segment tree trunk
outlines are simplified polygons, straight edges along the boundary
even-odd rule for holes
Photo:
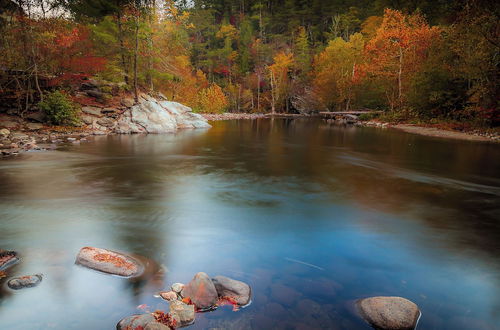
[[[124,80],[127,85],[129,84],[129,74],[127,65],[126,60],[126,54],[123,37],[123,29],[121,20],[122,18],[121,11],[118,11],[117,22],[118,32],[118,36],[120,47],[120,52],[122,68],[124,73]]]
[[[275,114],[275,105],[276,101],[275,94],[275,88],[276,90],[274,75],[273,71],[271,71],[270,74],[271,92],[271,106],[272,114]]]
[[[260,82],[261,76],[260,78],[260,73],[257,74],[258,79],[257,94],[257,112],[261,113],[260,112]]]
[[[138,100],[138,49],[139,44],[138,40],[139,24],[139,20],[138,15],[136,12],[135,21],[135,39],[134,60],[134,95],[135,101],[137,104]]]
[[[399,48],[400,53],[399,60],[398,82],[398,101],[400,108],[402,104],[402,71],[403,57],[403,53],[401,45]]]

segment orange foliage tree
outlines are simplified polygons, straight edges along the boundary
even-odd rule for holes
[[[427,51],[436,39],[440,37],[440,29],[437,27],[430,27],[422,16],[417,13],[410,15],[406,15],[399,11],[390,9],[386,9],[384,13],[383,21],[381,25],[377,30],[375,36],[368,43],[365,49],[367,60],[366,65],[364,68],[366,74],[386,80],[388,84],[386,93],[389,104],[392,110],[396,107],[402,107],[404,103],[405,94],[412,76],[417,71],[427,56]]]

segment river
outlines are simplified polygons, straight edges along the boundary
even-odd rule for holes
[[[422,311],[418,329],[495,329],[500,323],[500,145],[494,144],[446,140],[375,128],[328,126],[324,121],[305,119],[261,119],[212,123],[214,128],[168,135],[102,136],[78,145],[62,145],[55,151],[27,153],[0,161],[0,248],[18,251],[22,261],[8,270],[9,276],[43,273],[43,282],[37,287],[12,292],[0,279],[0,329],[113,329],[121,318],[144,310],[168,309],[168,304],[152,295],[175,282],[187,283],[197,271],[227,276],[250,283],[253,291],[253,304],[235,313],[227,306],[210,313],[198,314],[192,329],[371,329],[352,312],[352,302],[368,296],[401,296],[416,302]],[[141,255],[157,262],[164,270],[164,275],[136,282],[91,271],[73,264],[77,253],[82,246],[94,246]]]

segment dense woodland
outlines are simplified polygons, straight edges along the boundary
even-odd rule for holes
[[[167,98],[184,103],[201,112],[257,112],[288,113],[358,109],[378,109],[395,119],[446,120],[467,122],[475,125],[496,126],[500,123],[498,107],[499,87],[500,7],[496,1],[466,0],[459,1],[369,0],[196,0],[173,1],[144,0],[0,0],[1,92],[10,91],[21,113],[36,105],[50,89],[60,89],[71,95],[75,86],[90,78],[114,82],[113,92],[137,94],[141,91],[164,94]]]

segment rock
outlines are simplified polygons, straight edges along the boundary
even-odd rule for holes
[[[28,140],[29,138],[29,136],[23,133],[19,132],[15,132],[11,134],[11,140],[15,142],[16,142],[23,140]]]
[[[86,90],[87,95],[95,98],[100,99],[104,97],[104,93],[96,89]]]
[[[207,122],[207,120],[202,116],[198,114],[192,112],[192,109],[182,104],[176,102],[168,101],[162,101],[158,103],[166,110],[175,116],[178,124],[178,128],[207,128],[211,127]]]
[[[218,294],[221,297],[227,297],[235,299],[239,306],[244,306],[250,303],[251,295],[251,289],[249,285],[243,282],[239,281],[223,276],[217,276],[212,279]]]
[[[172,291],[177,293],[181,293],[182,289],[184,288],[184,284],[180,283],[173,283],[171,287]]]
[[[126,107],[129,108],[135,105],[135,103],[134,99],[130,98],[125,98],[121,100],[121,104]]]
[[[0,127],[10,128],[14,128],[20,125],[19,124],[19,123],[12,121],[1,121],[0,123]]]
[[[190,108],[176,102],[162,101],[158,102],[153,98],[149,96],[142,96],[138,103],[118,117],[115,132],[123,134],[132,133],[165,133],[174,132],[180,128],[206,128],[211,127],[203,117],[197,114],[192,113]]]
[[[288,287],[281,284],[273,284],[271,287],[271,298],[277,302],[281,304],[286,306],[290,306],[294,304],[300,298],[300,294],[296,291]]]
[[[176,292],[170,291],[166,292],[160,292],[159,295],[165,300],[170,301],[177,300],[178,296]]]
[[[416,304],[404,298],[398,297],[373,297],[360,300],[356,302],[356,305],[360,314],[367,322],[377,329],[390,330],[407,330],[414,329],[421,314],[420,310]]]
[[[0,250],[0,271],[2,271],[10,267],[19,261],[18,254],[14,251],[10,251]]]
[[[104,249],[89,247],[84,247],[79,252],[75,263],[83,266],[89,268],[106,273],[126,277],[136,277],[141,275],[145,267],[136,260],[129,256],[112,251]]]
[[[161,323],[157,322],[149,322],[144,328],[144,330],[170,330],[171,328]]]
[[[104,115],[101,113],[101,109],[96,107],[82,107],[82,112],[84,112],[84,113],[99,117],[101,117]]]
[[[111,127],[115,125],[116,121],[110,118],[102,118],[98,120],[97,119],[97,123],[102,126],[109,127]]]
[[[181,301],[175,300],[170,302],[170,309],[169,311],[172,318],[176,321],[178,326],[183,327],[187,326],[195,322],[195,306],[186,304]]]
[[[156,321],[155,317],[151,314],[141,314],[139,315],[133,315],[126,317],[119,321],[116,327],[117,330],[127,330],[144,329],[148,324],[156,322]]]
[[[39,111],[37,112],[31,113],[24,117],[27,119],[37,122],[42,123],[46,121],[46,115],[43,111]]]
[[[82,115],[84,116],[81,116],[82,121],[86,124],[88,125],[92,125],[94,122],[95,117],[86,115]]]
[[[39,130],[43,128],[43,124],[39,123],[27,123],[26,126],[27,129],[32,130]]]
[[[6,129],[7,128],[3,128],[1,129],[0,130],[0,136],[3,137],[8,137],[10,134],[10,130]]]
[[[30,275],[19,277],[14,278],[8,281],[7,285],[8,283],[9,288],[14,289],[12,290],[17,290],[25,288],[29,288],[34,287],[41,283],[42,279],[42,275],[41,274],[37,274],[35,275]]]
[[[215,287],[213,283],[207,274],[202,272],[198,272],[194,277],[181,291],[181,296],[184,298],[189,297],[198,309],[203,310],[208,310],[213,308],[216,303],[218,299],[218,295]]]

